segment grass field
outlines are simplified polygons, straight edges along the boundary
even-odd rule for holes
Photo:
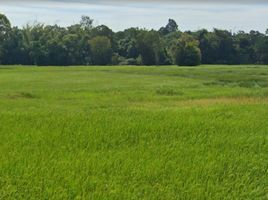
[[[0,199],[151,199],[268,199],[268,66],[257,66],[218,66],[178,67],[173,66],[159,67],[39,67],[0,66]]]

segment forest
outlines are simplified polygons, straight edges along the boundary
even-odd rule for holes
[[[175,20],[169,19],[167,24],[158,30],[150,30],[139,28],[129,28],[123,31],[115,32],[105,25],[101,25],[95,26],[93,19],[87,16],[82,16],[80,22],[67,27],[62,27],[58,25],[47,25],[40,23],[26,24],[23,28],[13,27],[8,19],[5,15],[0,14],[0,64],[5,65],[34,65],[47,66],[51,65],[56,66],[83,65],[167,65],[194,66],[202,64],[268,64],[268,28],[265,34],[254,30],[249,32],[239,31],[234,33],[228,30],[214,29],[212,32],[205,29],[194,31],[181,31]]]

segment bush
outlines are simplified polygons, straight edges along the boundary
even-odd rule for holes
[[[191,66],[195,66],[200,65],[201,61],[201,52],[199,48],[195,46],[189,45],[190,46],[186,46],[185,49],[184,60],[183,58],[182,63],[178,63],[181,65]]]
[[[125,62],[125,58],[124,57],[119,55],[118,53],[114,53],[111,59],[111,64],[114,65],[118,65],[123,62]]]
[[[121,65],[142,65],[141,57],[139,55],[139,57],[135,59],[136,58],[132,58],[126,59],[118,64]]]

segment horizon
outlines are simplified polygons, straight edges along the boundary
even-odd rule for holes
[[[248,32],[252,30],[258,31],[264,33],[268,27],[268,22],[264,19],[268,19],[268,4],[261,0],[253,2],[249,0],[243,3],[240,1],[228,1],[217,3],[212,3],[211,0],[199,1],[193,0],[188,2],[171,0],[163,2],[159,0],[154,2],[150,1],[124,1],[116,0],[110,1],[104,0],[100,1],[82,0],[74,2],[73,0],[60,0],[52,1],[48,0],[36,1],[26,1],[22,2],[14,1],[1,1],[0,13],[5,14],[10,20],[13,26],[22,27],[28,23],[38,22],[50,25],[57,24],[61,26],[68,26],[79,22],[82,15],[90,16],[95,21],[94,25],[99,25],[104,24],[116,31],[120,31],[132,27],[136,27],[156,30],[165,25],[170,17],[177,22],[181,31],[193,31],[201,29],[213,30],[213,28],[224,29],[234,32],[243,31]]]

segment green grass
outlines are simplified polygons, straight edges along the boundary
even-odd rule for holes
[[[2,66],[0,70],[0,199],[151,199],[268,199],[268,66],[217,66],[181,67],[172,66],[160,67],[28,67],[14,66],[10,67]]]

